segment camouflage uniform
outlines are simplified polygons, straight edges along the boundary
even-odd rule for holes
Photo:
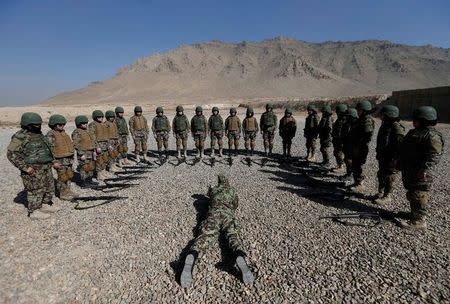
[[[90,183],[94,173],[95,169],[95,162],[94,158],[95,150],[95,143],[94,138],[90,132],[86,129],[84,129],[77,123],[77,128],[73,131],[71,135],[74,147],[77,153],[78,167],[77,169],[80,174],[80,177],[83,185]],[[87,124],[87,117],[81,117],[86,119],[85,120]]]
[[[346,118],[342,127],[341,132],[342,143],[344,158],[344,162],[346,167],[346,171],[345,178],[351,178],[352,174],[352,143],[351,130],[355,124],[358,117],[355,109],[352,108],[347,110]]]
[[[308,109],[308,115],[305,121],[304,136],[306,139],[306,144],[307,154],[306,158],[309,160],[313,160],[315,156],[315,152],[316,150],[318,133],[319,129],[318,130],[319,121],[317,112],[315,107],[309,104]]]
[[[285,116],[280,120],[279,127],[279,134],[282,138],[283,150],[283,156],[286,156],[291,157],[291,150],[292,140],[295,136],[296,130],[297,130],[297,126],[295,118],[292,116],[292,112],[290,109],[286,109],[285,114]]]
[[[112,111],[107,111],[106,114],[107,122],[106,120],[104,124],[108,131],[109,161],[108,164],[109,169],[111,172],[115,172],[119,170],[119,168],[115,166],[118,161],[118,157],[120,156],[119,147],[120,149],[120,139],[119,132],[117,126],[115,122],[115,113]]]
[[[264,145],[264,149],[267,156],[267,150],[269,150],[269,154],[271,154],[273,149],[275,133],[277,126],[277,121],[278,123],[277,117],[273,112],[273,105],[271,104],[267,104],[266,107],[266,112],[265,112],[261,115],[260,122],[260,127],[263,135]]]
[[[211,154],[213,157],[215,148],[216,141],[216,139],[219,147],[219,153],[220,157],[222,155],[223,145],[224,127],[224,123],[223,119],[219,113],[219,112],[218,108],[214,107],[212,113],[213,111],[213,115],[210,116],[208,120],[208,129],[210,130],[211,144]],[[217,112],[217,114],[214,113]]]
[[[142,114],[142,108],[138,106],[135,109],[135,115],[129,119],[129,127],[130,133],[134,141],[135,145],[135,153],[137,157],[143,156],[145,160],[147,156],[148,147],[147,142],[149,133],[149,129],[148,124],[146,118]],[[136,113],[141,113],[139,115]]]
[[[51,204],[54,193],[54,183],[52,171],[53,156],[50,143],[42,133],[32,132],[22,125],[22,129],[17,132],[13,135],[10,143],[7,149],[7,157],[12,164],[20,170],[22,181],[27,194],[28,210],[30,214],[34,211],[40,209],[43,204]],[[26,172],[29,167],[33,167],[34,171],[31,175]]]
[[[254,115],[254,111],[251,107],[247,108],[246,117],[243,121],[242,125],[244,138],[245,148],[248,154],[248,150],[250,149],[252,156],[256,146],[256,136],[259,131],[259,126],[257,120],[253,115]]]
[[[176,146],[178,154],[178,157],[181,157],[181,145],[183,148],[183,153],[184,157],[186,157],[187,147],[187,142],[190,125],[188,119],[184,113],[183,114],[183,109],[180,105],[177,108],[177,113],[173,119],[172,126],[173,130],[176,140]]]
[[[231,151],[234,144],[234,150],[236,154],[239,148],[239,144],[240,136],[242,128],[240,119],[238,118],[236,114],[237,114],[236,109],[232,108],[231,110],[230,108],[230,114],[225,121],[225,130],[228,141],[229,154],[231,155]]]
[[[116,114],[115,123],[117,127],[119,134],[119,141],[118,152],[120,153],[120,157],[121,159],[126,161],[128,156],[127,151],[128,153],[128,141],[129,131],[128,126],[126,120],[123,116],[120,116],[120,113],[124,114],[123,108],[119,107],[116,107],[115,112]]]
[[[168,145],[169,135],[171,128],[170,123],[168,119],[164,114],[163,116],[163,112],[162,108],[157,108],[157,114],[153,119],[152,122],[152,131],[157,142],[157,147],[159,155],[160,154],[163,146],[166,153],[167,153],[168,149]],[[158,114],[159,113],[161,113],[161,116]]]
[[[193,116],[191,120],[191,132],[194,139],[195,145],[197,152],[197,157],[202,157],[203,155],[204,147],[204,143],[208,129],[208,125],[207,121],[205,117],[202,113],[203,113],[203,111],[201,107],[197,107],[196,110],[196,115]]]
[[[332,133],[333,153],[335,157],[337,165],[336,169],[338,170],[342,168],[344,163],[343,141],[343,137],[342,130],[345,123],[346,116],[347,106],[343,104],[339,104],[336,109],[337,118],[333,125],[332,129]]]
[[[319,123],[318,129],[320,142],[320,150],[322,154],[323,160],[323,165],[329,165],[330,161],[330,155],[332,143],[331,130],[332,132],[333,121],[331,109],[329,106],[325,106],[322,110],[322,117]]]
[[[96,148],[96,165],[97,179],[103,179],[103,173],[110,159],[109,156],[109,139],[108,130],[104,123],[95,120],[88,124],[88,130],[91,136],[94,140]]]

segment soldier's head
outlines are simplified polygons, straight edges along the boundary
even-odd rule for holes
[[[42,118],[39,114],[32,112],[27,112],[22,114],[21,119],[21,127],[35,133],[41,133]]]
[[[394,121],[399,120],[399,108],[393,105],[385,105],[381,108],[380,112],[381,118],[384,121]]]
[[[217,107],[213,107],[212,110],[212,114],[214,115],[218,115],[219,113],[219,108]]]
[[[254,111],[252,107],[247,107],[246,114],[247,117],[252,117],[254,115]]]
[[[234,108],[231,108],[230,111],[230,115],[232,116],[236,116],[237,112],[238,111]]]
[[[330,106],[331,105],[326,105],[322,107],[321,111],[324,116],[328,116],[332,115],[332,110]]]
[[[358,113],[359,118],[360,117],[369,114],[372,110],[372,104],[367,100],[363,100],[365,101],[358,102],[356,106],[356,109]]]
[[[183,115],[184,109],[181,105],[180,105],[176,107],[176,111],[177,115]]]
[[[122,118],[124,114],[124,109],[121,107],[119,106],[115,108],[115,113],[117,117]]]
[[[342,116],[346,114],[347,108],[348,108],[346,104],[338,104],[335,109],[336,113],[338,116]]]
[[[157,106],[156,111],[157,116],[162,117],[164,113],[164,111],[162,107],[158,107]]]
[[[201,116],[203,114],[203,110],[201,106],[197,106],[195,109],[195,112],[197,116]]]
[[[78,128],[83,129],[87,129],[88,119],[88,117],[83,115],[80,115],[75,118],[75,123],[77,127]]]
[[[113,122],[115,118],[115,115],[114,111],[110,110],[108,111],[106,111],[105,116],[108,121]]]
[[[317,109],[313,104],[309,104],[307,107],[308,114],[311,115],[315,113],[317,113]]]
[[[218,173],[218,185],[221,186],[228,187],[230,186],[229,179],[224,173],[220,173],[219,175]]]
[[[272,111],[274,107],[273,103],[267,103],[265,107],[267,112],[271,112]]]
[[[347,115],[346,113],[347,117],[349,117],[351,119],[357,119],[358,117],[358,115],[356,109],[352,108],[348,108],[347,111]]]
[[[92,116],[93,120],[94,120],[101,123],[102,122],[103,122],[104,115],[102,111],[100,110],[95,110],[94,112],[93,110]]]
[[[415,128],[421,128],[429,126],[433,126],[437,124],[437,112],[435,108],[430,106],[422,106],[414,110],[413,115],[413,124]]]
[[[135,115],[137,116],[141,116],[143,111],[141,106],[135,106],[134,111]]]
[[[65,126],[67,122],[66,118],[64,116],[57,114],[55,114],[50,116],[48,126],[53,130],[59,131],[63,131]]]
[[[293,113],[291,109],[290,108],[286,108],[285,111],[285,117],[291,117]]]

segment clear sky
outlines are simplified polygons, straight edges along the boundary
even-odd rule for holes
[[[416,45],[430,44],[441,47],[450,48],[450,0],[344,0],[276,1],[260,0],[250,1],[224,0],[220,1],[192,0],[166,1],[146,0],[0,0],[0,105],[19,105],[35,103],[61,92],[82,87],[92,81],[105,79],[113,76],[119,67],[131,63],[137,58],[168,50],[183,44],[188,44],[216,39],[227,42],[258,41],[277,36],[284,36],[311,42],[317,42],[343,40],[347,41],[371,39],[389,40],[395,42]]]

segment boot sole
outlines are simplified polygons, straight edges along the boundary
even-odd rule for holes
[[[191,254],[190,254],[186,257],[184,267],[180,277],[180,283],[183,288],[187,288],[191,286],[193,280],[192,275],[192,269],[194,262],[194,256]]]
[[[253,274],[249,268],[247,264],[242,256],[238,256],[236,259],[236,263],[242,274],[242,279],[245,285],[246,284],[251,284],[254,282],[254,278]]]

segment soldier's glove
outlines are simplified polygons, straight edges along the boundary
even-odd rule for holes
[[[53,168],[55,169],[59,169],[61,166],[61,164],[57,162],[53,163]]]
[[[82,155],[80,158],[81,161],[82,159],[82,161],[86,160],[86,155]]]
[[[100,155],[102,152],[101,148],[96,148],[96,151],[95,151],[97,155]]]
[[[25,171],[28,175],[32,176],[30,175],[33,175],[35,171],[33,167],[27,167],[26,171]]]

